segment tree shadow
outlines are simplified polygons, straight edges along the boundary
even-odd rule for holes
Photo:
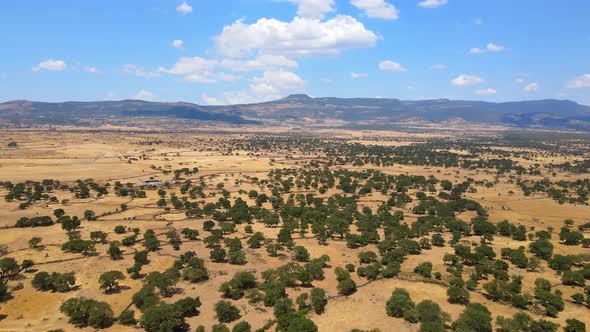
[[[131,287],[124,285],[120,285],[117,287],[113,288],[106,291],[105,292],[106,295],[118,294],[124,291],[131,289]]]

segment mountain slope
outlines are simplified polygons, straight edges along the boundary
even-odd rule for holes
[[[12,101],[0,104],[0,119],[8,122],[28,124],[59,124],[76,123],[82,120],[96,120],[112,118],[126,118],[149,117],[174,118],[189,119],[193,120],[226,122],[234,124],[245,124],[254,122],[244,119],[240,114],[232,112],[214,112],[204,107],[189,103],[161,103],[136,100],[124,100],[120,101],[86,102],[74,102],[52,103],[24,101]]]
[[[323,123],[334,120],[341,124],[381,125],[392,123],[460,121],[481,124],[501,124],[522,127],[540,127],[590,130],[590,107],[566,100],[545,100],[493,103],[489,102],[440,99],[415,101],[404,101],[396,99],[366,98],[313,98],[306,95],[293,95],[278,100],[253,104],[218,106],[204,106],[188,103],[159,103],[136,100],[93,102],[79,102],[47,103],[24,101],[14,101],[0,104],[0,120],[11,123],[37,124],[42,123],[74,123],[78,121],[92,119],[143,118],[147,117],[188,119],[204,121],[226,122],[234,124],[278,123],[286,121],[296,124]]]

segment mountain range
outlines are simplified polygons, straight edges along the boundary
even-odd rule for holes
[[[84,124],[89,125],[117,120],[136,122],[146,118],[158,118],[222,122],[238,125],[289,124],[300,125],[318,125],[343,126],[350,125],[381,126],[389,124],[420,123],[450,123],[495,124],[519,127],[533,127],[590,130],[590,107],[567,100],[540,100],[496,103],[490,102],[440,99],[411,101],[381,98],[335,98],[331,97],[315,98],[299,93],[282,99],[262,103],[218,106],[205,106],[182,102],[168,103],[133,100],[89,102],[66,102],[58,103],[36,102],[19,100],[0,103],[0,122],[7,126],[13,125],[60,124]]]

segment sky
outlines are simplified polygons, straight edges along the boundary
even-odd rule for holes
[[[0,101],[23,99],[39,101],[82,101],[136,99],[156,101],[186,101],[205,105],[247,103],[272,100],[296,93],[304,93],[316,97],[373,97],[412,100],[442,98],[467,100],[506,101],[567,98],[590,106],[590,0],[273,0],[25,0],[1,0],[0,8]]]

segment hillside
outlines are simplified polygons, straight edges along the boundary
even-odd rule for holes
[[[545,100],[493,103],[489,102],[440,99],[431,100],[409,101],[379,98],[335,98],[331,97],[313,98],[306,95],[292,95],[279,100],[253,104],[218,106],[204,106],[188,103],[161,103],[133,100],[94,102],[78,102],[48,103],[24,101],[13,101],[0,104],[0,120],[16,124],[73,124],[81,121],[126,118],[135,119],[149,117],[174,118],[242,124],[273,123],[289,122],[295,124],[325,124],[329,123],[371,125],[417,122],[431,123],[435,122],[456,121],[478,124],[500,124],[519,127],[536,127],[590,130],[590,107],[566,100]]]

